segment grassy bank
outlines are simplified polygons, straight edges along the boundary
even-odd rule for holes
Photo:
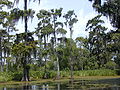
[[[10,86],[11,88],[11,85],[16,85],[20,86],[18,85],[22,86],[20,85],[30,84],[28,85],[33,84],[41,83],[52,82],[65,82],[70,81],[70,78],[65,77],[58,80],[48,79],[39,79],[35,81],[31,81],[27,82],[23,81],[10,81],[4,82],[0,82],[0,87],[6,86],[9,87]],[[120,76],[80,76],[82,77],[79,76],[75,77],[74,75],[74,80],[96,80],[107,79],[120,78]]]
[[[78,78],[82,77],[97,76],[97,77],[102,76],[107,76],[105,77],[112,76],[118,76],[119,74],[119,70],[112,70],[106,69],[102,70],[103,69],[99,70],[88,70],[78,71],[74,71],[74,77],[80,77]],[[0,74],[0,82],[15,81],[20,81],[22,77],[22,72],[3,72],[1,73]],[[34,81],[38,80],[43,79],[44,73],[45,72],[39,71],[30,71],[30,78],[32,81],[36,80]],[[70,71],[62,71],[60,72],[61,78],[70,78]],[[56,77],[56,72],[54,71],[48,71],[47,74],[48,79],[52,79]]]

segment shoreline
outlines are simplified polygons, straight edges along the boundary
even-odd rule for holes
[[[0,82],[0,87],[4,85],[6,86],[9,85],[19,85],[24,84],[22,85],[27,84],[34,84],[41,83],[52,82],[50,83],[57,82],[61,82],[70,81],[70,78],[66,77],[60,79],[59,80],[47,79],[42,79],[27,81],[12,81],[4,82]],[[120,76],[84,76],[80,77],[76,76],[78,77],[74,77],[74,80],[95,80],[108,79],[113,79],[120,78]]]

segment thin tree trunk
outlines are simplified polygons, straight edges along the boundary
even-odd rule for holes
[[[9,63],[6,58],[6,73],[8,70]],[[10,54],[10,49],[8,47],[7,54],[7,58],[9,58]],[[8,29],[8,38],[7,42],[9,43],[10,38],[9,35],[9,26]]]
[[[47,79],[47,71],[46,68],[47,70],[46,64],[47,66],[47,55],[45,55],[45,69],[44,74],[44,78]],[[46,38],[44,34],[44,42],[45,46],[44,44],[44,48],[46,51]]]
[[[3,72],[3,67],[2,54],[2,38],[0,34],[0,71]]]
[[[60,79],[60,71],[59,60],[57,56],[57,58],[57,79]]]
[[[73,77],[73,65],[72,52],[72,45],[70,40],[70,47],[71,51],[70,56],[70,62],[71,74],[71,80],[75,79]],[[72,41],[72,36],[73,32],[72,28],[70,28],[70,38]]]
[[[57,79],[60,79],[60,71],[59,64],[59,60],[57,55],[56,44],[56,35],[55,31],[56,27],[55,21],[55,17],[53,17],[54,21],[53,19],[54,23],[54,39],[55,43],[54,41],[55,45],[55,55],[57,59]]]
[[[39,37],[38,36],[39,41],[38,39],[39,43],[39,52],[38,50],[39,54],[39,58],[38,56],[39,60],[39,62],[38,66],[41,67],[42,63],[42,55],[41,50],[42,46],[41,45],[42,41],[41,43],[42,39]]]
[[[71,70],[70,74],[71,76],[71,80],[75,79],[74,78],[73,75],[73,63],[72,56],[70,56],[70,66]]]

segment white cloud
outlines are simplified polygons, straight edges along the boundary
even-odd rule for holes
[[[74,30],[73,37],[74,39],[79,36],[85,37],[88,36],[88,32],[85,31],[86,25],[88,21],[89,20],[96,16],[97,14],[95,12],[91,12],[86,15],[85,16],[85,12],[82,8],[78,13],[77,17],[78,15],[78,21],[76,25],[74,25]]]
[[[96,12],[91,9],[93,8],[89,6],[90,8],[81,7],[81,9],[79,9],[75,10],[75,14],[76,13],[78,18],[78,22],[74,25],[74,29],[73,36],[74,39],[79,36],[85,37],[88,36],[88,32],[85,31],[86,24],[88,21],[89,20],[96,16],[97,14],[98,13],[94,13]],[[54,3],[50,3],[51,1],[49,0],[41,0],[40,4],[39,6],[38,2],[34,2],[33,4],[32,0],[28,5],[28,8],[30,8],[36,11],[36,13],[41,9],[47,9],[47,10],[52,8],[55,7],[50,5]],[[37,25],[38,21],[36,15],[35,18],[34,18],[32,23],[30,22],[28,22],[29,28],[28,26],[28,30],[32,31],[36,29],[34,28],[38,26]],[[19,30],[18,34],[20,32],[24,32],[24,22],[22,22],[20,21],[17,26],[17,30],[18,28]],[[106,20],[106,18],[104,18],[105,20],[105,26],[109,28],[110,30],[112,27],[109,22],[109,20]],[[24,8],[24,5],[23,0],[20,0],[20,5],[19,3],[18,7],[23,8]],[[65,11],[68,7],[66,6],[65,6],[63,7]],[[69,30],[67,29],[68,32],[66,36],[69,37]],[[58,4],[62,3],[60,4],[63,5],[61,4],[65,2],[61,2]],[[55,4],[54,4],[55,6],[57,5]],[[72,8],[74,7],[72,6],[71,6]],[[10,0],[13,1],[15,0]],[[52,1],[53,2],[54,0]],[[65,12],[66,14],[66,11]]]
[[[89,33],[86,31],[85,32],[86,25],[88,21],[89,20],[93,18],[98,15],[97,13],[93,11],[88,13],[89,14],[85,14],[85,12],[82,8],[77,15],[78,16],[78,20],[77,24],[74,25],[74,29],[73,36],[74,39],[77,37],[81,36],[84,37],[88,36]],[[108,27],[108,31],[109,30],[113,29],[112,25],[111,25],[109,20],[105,17],[100,18],[103,19],[105,21],[104,25],[107,29]]]

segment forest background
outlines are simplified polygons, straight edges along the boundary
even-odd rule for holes
[[[14,0],[11,2],[7,0],[1,0],[0,3],[0,45],[0,81],[18,80],[27,81],[35,79],[45,78],[52,78],[56,77],[56,79],[60,79],[62,77],[69,77],[74,78],[73,76],[83,76],[106,75],[119,75],[119,71],[120,47],[119,49],[120,43],[120,33],[119,35],[120,29],[120,23],[119,19],[120,19],[119,12],[120,5],[119,7],[120,0],[104,0],[106,1],[96,0],[82,1],[78,4],[77,0],[74,5],[71,1],[69,4],[66,0],[62,5],[62,0],[60,1],[61,7],[59,7],[55,8],[51,6],[59,6],[59,2],[53,1],[54,3],[47,1],[38,1],[34,2],[25,0],[24,1]],[[71,6],[75,6],[78,11],[73,10]],[[45,6],[43,2],[47,2],[48,6]],[[96,13],[92,11],[92,6],[96,12]],[[69,7],[62,7],[64,4]],[[36,2],[38,2],[38,6],[37,6]],[[85,5],[86,7],[80,6]],[[79,5],[80,7],[80,13],[79,10]],[[41,7],[46,7],[42,9]],[[39,6],[40,10],[38,8]]]

